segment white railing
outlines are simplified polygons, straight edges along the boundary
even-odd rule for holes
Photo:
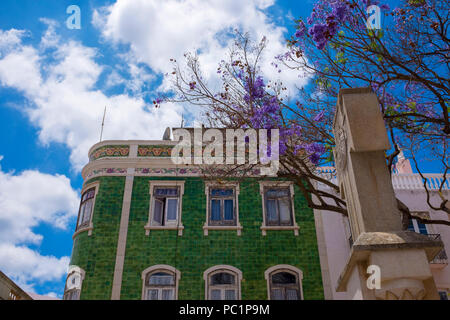
[[[317,168],[316,169],[316,174],[329,181],[337,185],[338,183],[336,172],[336,169],[333,167],[319,167]],[[323,183],[319,182],[318,183],[317,187],[320,189],[326,189],[330,188],[329,186]]]
[[[392,174],[392,181],[394,189],[420,190],[424,190],[424,182],[422,178],[419,174],[406,174]],[[442,174],[422,174],[426,180],[428,190],[439,190],[440,187],[444,179]],[[441,190],[450,190],[450,181],[448,176]]]
[[[401,173],[397,174],[392,174],[392,180],[393,188],[403,190],[424,190],[423,181],[422,177],[418,174],[414,173]],[[423,174],[427,182],[427,186],[428,190],[439,190],[440,187],[444,179],[442,174]],[[317,173],[326,179],[336,184],[337,182],[336,171],[334,167],[317,167]],[[446,180],[441,190],[450,190],[450,174]],[[319,187],[329,188],[325,184],[319,183]]]

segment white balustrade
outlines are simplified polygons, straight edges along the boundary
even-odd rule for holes
[[[392,182],[394,189],[407,190],[424,190],[423,180],[420,174],[414,173],[396,173],[392,175]],[[442,174],[423,174],[423,175],[427,182],[427,186],[428,190],[439,190],[440,187],[444,178]],[[316,169],[316,173],[326,179],[336,184],[337,182],[336,171],[334,167],[320,167]],[[450,190],[450,174],[449,174],[441,190]],[[329,188],[326,185],[319,183],[319,187]]]

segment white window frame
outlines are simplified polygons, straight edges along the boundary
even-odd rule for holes
[[[182,201],[184,193],[184,188],[185,180],[166,180],[162,181],[156,180],[151,180],[149,185],[150,203],[148,219],[147,223],[144,227],[146,236],[148,236],[151,230],[178,230],[178,236],[182,236],[184,228],[182,221]],[[164,219],[165,225],[159,225],[154,223],[153,218],[155,201],[154,192],[153,192],[155,188],[178,188],[179,192],[178,197],[166,197],[166,204],[168,199],[178,199],[178,205],[177,220],[167,220],[167,205],[165,206]]]
[[[159,264],[160,265],[155,265],[147,268],[141,273],[142,285],[142,290],[141,299],[146,301],[148,289],[151,289],[151,286],[147,286],[146,282],[147,276],[148,275],[152,273],[159,272],[164,272],[173,274],[175,278],[174,291],[175,289],[174,295],[174,299],[172,300],[178,300],[178,293],[179,281],[181,278],[181,272],[177,269],[174,267],[169,265]]]
[[[63,299],[66,300],[66,294],[70,292],[77,292],[77,299],[69,299],[72,300],[80,300],[82,285],[83,282],[85,277],[85,271],[82,269],[78,267],[76,267],[67,275],[66,279],[65,288],[63,296]],[[78,275],[80,278],[80,287],[76,289],[71,289],[67,290],[67,282],[74,274],[78,274]]]
[[[240,191],[239,186],[239,182],[229,181],[223,183],[219,183],[215,181],[205,181],[206,206],[206,214],[204,226],[203,225],[204,236],[208,236],[209,230],[236,230],[238,236],[240,236],[243,228],[240,223],[239,218],[239,193]],[[230,188],[234,189],[234,204],[236,225],[211,225],[209,222],[209,218],[211,213],[210,196],[210,190],[214,188],[219,188],[223,189],[226,188]]]
[[[231,285],[227,286],[225,285],[221,288],[225,289],[229,288],[228,289],[232,288],[237,290],[236,300],[241,300],[241,283],[243,279],[242,276],[242,271],[233,266],[227,265],[217,265],[207,269],[203,274],[203,278],[205,282],[205,300],[211,300],[211,290],[215,288],[215,286],[210,287],[210,277],[215,274],[224,272],[226,273],[230,273],[234,275],[237,282],[235,286]]]
[[[84,185],[81,191],[81,198],[85,192],[90,189],[95,188],[94,195],[89,223],[88,225],[80,228],[78,228],[79,219],[80,219],[81,200],[80,198],[80,203],[76,225],[76,229],[75,232],[72,237],[74,239],[77,235],[81,233],[81,232],[88,231],[88,236],[91,236],[94,228],[93,222],[93,218],[95,209],[95,204],[97,196],[99,189],[100,181],[97,181]]]
[[[294,182],[290,181],[262,181],[258,184],[260,184],[260,193],[262,201],[263,222],[260,228],[262,231],[262,235],[265,236],[267,235],[267,230],[293,230],[295,236],[299,236],[299,227],[296,222],[295,218],[294,195]],[[281,226],[267,225],[266,218],[266,214],[265,195],[264,193],[266,188],[280,188],[278,187],[285,188],[289,188],[290,194],[292,222],[292,226]]]
[[[301,294],[300,300],[304,300],[303,287],[302,288],[303,273],[300,269],[295,267],[291,265],[283,264],[279,264],[281,265],[276,265],[269,268],[264,272],[264,276],[266,280],[267,284],[267,299],[271,301],[271,278],[272,274],[280,272],[284,272],[293,273],[295,274],[298,280],[299,288],[300,296]]]

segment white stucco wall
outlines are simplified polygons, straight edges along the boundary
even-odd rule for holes
[[[319,250],[322,257],[320,262],[328,264],[322,267],[324,285],[331,287],[331,291],[326,298],[331,299],[343,300],[352,299],[358,297],[351,297],[349,293],[345,292],[336,292],[336,287],[337,281],[345,265],[350,252],[349,238],[350,234],[347,228],[346,217],[338,213],[326,211],[315,210],[316,220],[321,220],[319,227],[323,228],[322,232],[318,232],[318,239],[322,234],[324,246],[319,246]],[[426,198],[426,194],[424,190],[409,190],[395,189],[396,196],[409,207],[411,211],[424,211],[429,212],[430,218],[434,219],[449,220],[447,214],[441,211],[437,212],[433,210],[427,205]],[[444,267],[430,264],[432,273],[438,290],[447,290],[450,294],[450,268],[448,265]],[[448,257],[450,253],[450,227],[442,225],[427,225],[428,234],[440,234]],[[431,199],[431,203],[437,204],[439,200],[438,195],[433,190]],[[444,191],[444,196],[450,199],[450,191]]]

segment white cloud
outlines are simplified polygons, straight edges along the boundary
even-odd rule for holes
[[[70,258],[66,256],[59,258],[52,256],[42,256],[36,251],[24,246],[16,246],[9,244],[0,244],[0,267],[2,271],[14,280],[23,290],[34,292],[35,290],[34,286],[38,283],[42,284],[46,282],[59,281],[67,272],[67,268]]]
[[[107,96],[95,86],[104,68],[95,61],[98,53],[96,49],[87,47],[73,41],[61,43],[51,30],[43,36],[40,47],[48,48],[53,45],[54,53],[21,43],[20,37],[24,36],[25,32],[11,30],[0,33],[0,84],[17,89],[30,101],[32,106],[24,109],[33,123],[39,127],[39,138],[45,145],[52,142],[65,143],[71,150],[70,160],[75,170],[80,171],[87,160],[87,151],[99,139],[101,119],[105,105],[107,108],[103,139],[160,139],[166,127],[179,125],[181,106],[170,104],[157,110],[147,105],[140,95],[133,97],[126,94]],[[138,86],[149,79],[148,75],[140,74],[139,66],[132,68],[132,86]],[[43,65],[42,61],[50,55],[56,58],[50,63]],[[50,29],[55,25],[46,21]]]
[[[268,40],[268,46],[261,62],[262,72],[266,78],[275,80],[281,78],[291,93],[295,93],[295,85],[300,86],[305,83],[306,79],[298,79],[298,71],[285,70],[280,74],[270,63],[276,55],[284,53],[286,49],[284,36],[285,28],[275,25],[269,18],[264,10],[273,5],[274,0],[255,0],[251,1],[233,0],[190,0],[186,1],[166,0],[143,1],[139,0],[119,0],[112,5],[94,12],[93,21],[96,26],[101,29],[104,37],[116,44],[121,43],[129,45],[132,56],[139,62],[146,63],[154,72],[165,73],[171,71],[170,58],[174,58],[181,62],[184,52],[197,50],[206,80],[216,76],[216,70],[218,63],[228,53],[228,47],[231,42],[230,32],[237,28],[245,32],[249,32],[256,40],[260,40],[265,35]],[[167,83],[164,83],[163,89],[167,89]]]
[[[59,281],[66,271],[69,261],[69,256],[58,257],[41,255],[38,251],[27,247],[31,244],[39,245],[44,237],[40,234],[36,234],[32,229],[44,223],[56,228],[65,230],[76,215],[79,202],[78,192],[72,189],[69,179],[62,175],[51,175],[32,170],[23,171],[19,174],[5,172],[0,168],[0,269],[15,280],[26,290],[34,291],[34,284],[50,281]]]
[[[32,243],[39,244],[43,237],[32,232],[32,228],[44,222],[61,229],[65,229],[69,220],[76,215],[77,208],[79,203],[77,192],[71,188],[70,181],[68,178],[62,175],[51,175],[32,170],[26,170],[17,175],[0,171],[0,243]]]
[[[299,79],[297,71],[287,70],[279,74],[270,63],[274,56],[285,51],[284,28],[274,25],[264,11],[274,3],[270,0],[243,1],[239,0],[191,0],[187,1],[161,0],[147,1],[137,0],[119,1],[108,7],[94,12],[94,22],[102,31],[104,37],[115,43],[124,43],[130,45],[130,51],[125,54],[118,54],[125,63],[114,68],[97,63],[99,49],[87,47],[78,42],[64,40],[55,33],[57,22],[46,19],[41,19],[48,27],[37,46],[23,44],[23,39],[29,32],[21,30],[0,31],[0,84],[21,91],[30,102],[24,109],[30,119],[39,129],[39,140],[45,144],[54,142],[66,144],[71,149],[70,162],[77,172],[87,163],[87,150],[98,141],[103,110],[107,105],[107,112],[103,139],[160,139],[166,126],[178,126],[181,122],[181,115],[184,108],[186,118],[198,118],[198,110],[168,103],[156,110],[143,99],[153,90],[147,85],[156,78],[154,73],[164,73],[170,69],[170,58],[174,57],[180,61],[183,53],[196,49],[207,81],[217,81],[216,65],[226,54],[232,38],[229,34],[236,28],[249,32],[258,40],[265,35],[268,40],[268,47],[261,63],[263,73],[268,79],[277,80],[280,76],[288,89],[287,94],[294,93],[296,85],[300,86],[308,79]],[[129,94],[107,95],[96,85],[102,74],[106,74],[105,83],[107,88],[123,85]],[[168,90],[168,83],[165,77],[160,90]]]
[[[26,35],[26,32],[23,30],[11,29],[6,31],[0,30],[0,52],[6,52],[21,44],[21,41],[22,37]]]

